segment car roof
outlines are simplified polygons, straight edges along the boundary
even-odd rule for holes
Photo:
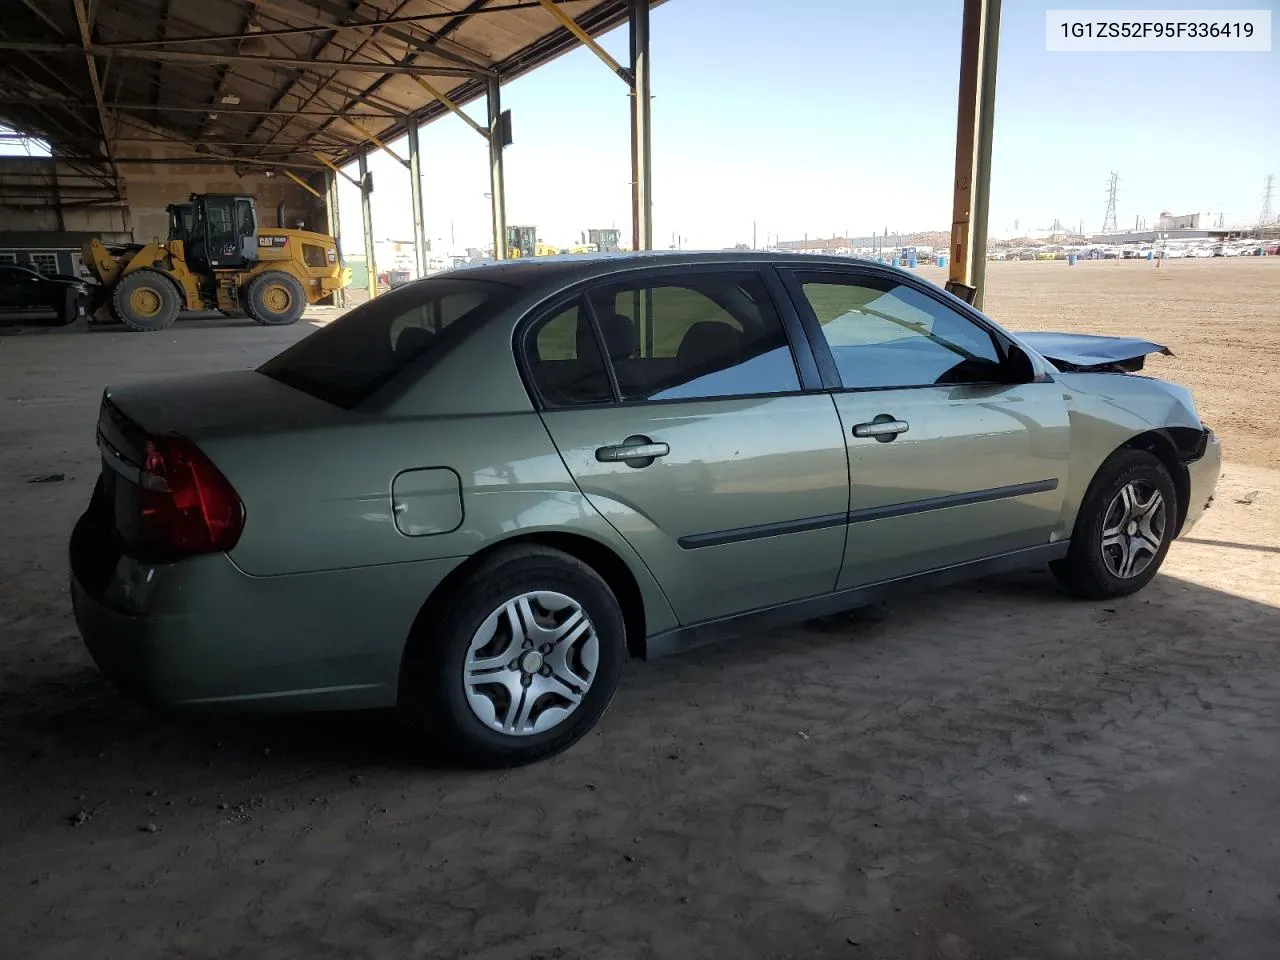
[[[728,265],[757,266],[768,264],[799,267],[834,266],[847,268],[855,265],[895,272],[902,272],[875,261],[857,257],[762,251],[725,250],[721,251],[659,251],[565,254],[486,262],[461,266],[447,272],[451,275],[466,274],[475,278],[525,287],[559,284],[609,275],[642,267],[724,266]]]

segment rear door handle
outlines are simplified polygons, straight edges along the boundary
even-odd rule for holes
[[[632,467],[638,468],[650,465],[655,459],[669,454],[669,444],[662,442],[655,442],[646,436],[634,435],[627,438],[620,444],[601,447],[595,451],[596,460],[603,463],[613,463],[620,462]]]
[[[898,420],[887,414],[880,414],[871,421],[857,424],[853,428],[853,436],[861,438],[873,438],[880,442],[891,442],[896,436],[909,430],[909,424],[905,421]]]

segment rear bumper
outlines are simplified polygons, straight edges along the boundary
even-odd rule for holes
[[[77,525],[71,540],[71,591],[76,621],[88,649],[101,670],[125,695],[154,705],[249,711],[377,708],[395,705],[404,643],[422,602],[458,561],[439,560],[276,577],[252,577],[243,573],[226,554],[203,556],[172,564],[151,564],[109,551],[88,513]]]
[[[1212,503],[1221,472],[1222,458],[1222,451],[1220,442],[1212,430],[1206,429],[1206,441],[1203,455],[1186,465],[1189,479],[1189,496],[1186,514],[1179,535],[1183,535],[1191,529]]]

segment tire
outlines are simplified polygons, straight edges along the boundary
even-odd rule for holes
[[[1133,594],[1155,577],[1169,549],[1179,514],[1176,489],[1165,465],[1156,456],[1140,450],[1122,449],[1105,461],[1092,481],[1077,516],[1068,555],[1050,565],[1055,576],[1069,591],[1087,599],[1107,599]]]
[[[87,294],[81,294],[73,289],[65,292],[62,303],[57,309],[54,323],[58,326],[69,326],[75,323],[84,312],[84,306],[87,301]]]
[[[182,301],[174,284],[165,274],[151,268],[143,268],[127,275],[116,284],[111,294],[112,310],[120,320],[132,329],[144,332],[153,332],[167,328],[175,322],[182,307]]]
[[[245,310],[253,320],[262,325],[287,325],[295,323],[301,316],[307,305],[307,300],[302,284],[293,276],[283,271],[271,270],[254,277],[248,285],[244,298]]]
[[[409,638],[401,672],[398,709],[415,733],[425,734],[445,757],[468,766],[505,767],[528,763],[564,751],[594,727],[613,697],[626,653],[625,626],[619,604],[608,586],[595,571],[567,553],[539,546],[525,546],[499,551],[477,568],[443,603],[428,605]],[[536,615],[535,628],[556,630],[574,623],[566,639],[552,644],[544,636],[531,648],[513,631],[507,612],[522,608],[520,623],[528,627],[528,613]],[[562,675],[587,685],[575,706]],[[586,615],[586,631],[577,614]],[[556,606],[565,599],[575,606]]]

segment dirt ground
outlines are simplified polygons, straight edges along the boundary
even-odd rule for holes
[[[1177,352],[1152,371],[1193,386],[1229,457],[1214,509],[1172,550],[1162,573],[1140,596],[1108,604],[1067,600],[1043,570],[993,579],[649,663],[633,663],[603,724],[563,758],[499,775],[423,768],[384,715],[219,719],[158,716],[125,702],[97,673],[78,639],[66,591],[65,540],[98,471],[92,428],[102,384],[153,372],[248,367],[306,331],[202,320],[159,334],[0,331],[0,957],[13,958],[650,958],[1214,958],[1272,960],[1280,946],[1280,543],[1280,260],[1147,263],[993,263],[988,309],[1011,327],[1145,334]]]

